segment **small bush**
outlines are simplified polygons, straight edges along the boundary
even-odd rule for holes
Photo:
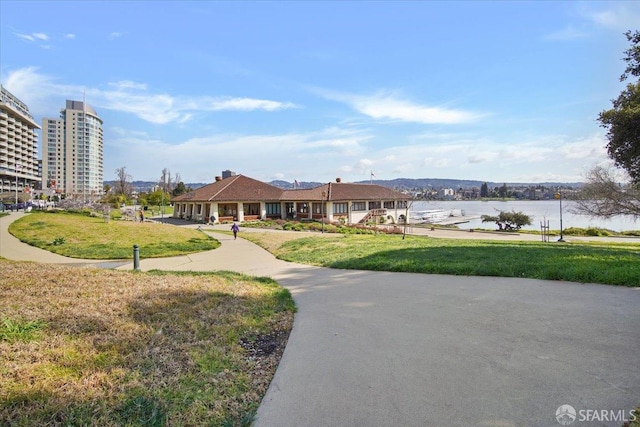
[[[616,233],[609,230],[600,228],[592,227],[586,228],[570,227],[563,230],[564,235],[581,236],[588,236],[595,237],[602,236],[606,237]]]

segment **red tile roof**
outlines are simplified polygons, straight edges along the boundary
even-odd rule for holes
[[[373,200],[409,200],[411,197],[403,193],[375,184],[335,183],[324,184],[311,189],[285,190],[242,175],[236,175],[231,177],[206,185],[188,193],[173,198],[172,202],[245,201],[317,201],[326,200],[330,201]]]
[[[189,201],[196,202],[219,201],[279,201],[281,197],[283,190],[279,188],[242,175],[235,175],[209,184],[182,195],[173,198],[172,201],[177,202],[185,202]]]

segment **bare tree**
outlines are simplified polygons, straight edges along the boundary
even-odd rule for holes
[[[167,168],[163,168],[160,180],[160,184],[162,189],[165,193],[170,193],[172,190],[174,186],[175,179],[172,179],[171,173],[169,169]]]
[[[117,178],[114,190],[116,195],[121,195],[130,196],[132,192],[132,186],[129,181],[133,178],[126,172],[126,167],[122,167],[115,170]]]
[[[572,209],[577,213],[587,215],[593,217],[608,218],[619,215],[628,215],[636,218],[640,218],[640,186],[632,183],[628,184],[623,184],[616,181],[612,170],[599,166],[597,166],[587,172],[585,179],[585,184],[577,195],[575,207]]]

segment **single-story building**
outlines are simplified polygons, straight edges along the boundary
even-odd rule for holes
[[[379,185],[371,184],[341,183],[340,179],[311,189],[282,189],[240,174],[224,178],[216,177],[216,181],[185,194],[172,198],[174,206],[174,217],[209,223],[274,219],[323,220],[330,222],[338,221],[348,224],[363,223],[373,219],[380,222],[383,217],[385,223],[400,223],[408,216],[407,207],[411,196]]]

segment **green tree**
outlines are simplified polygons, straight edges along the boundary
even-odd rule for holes
[[[507,188],[506,183],[498,189],[498,192],[501,198],[505,198],[507,195]]]
[[[489,196],[489,192],[488,185],[486,182],[481,185],[480,193],[480,197],[485,197],[485,198]]]
[[[625,35],[632,46],[624,52],[626,56],[623,59],[627,64],[625,71],[620,77],[620,81],[626,80],[631,75],[636,77],[640,77],[640,31],[636,30],[635,32],[627,31]]]
[[[612,101],[613,108],[601,112],[598,117],[601,126],[607,129],[607,137],[608,141],[607,148],[609,157],[614,161],[615,165],[625,170],[629,175],[633,183],[640,184],[640,81],[628,84],[618,97]],[[627,66],[620,79],[624,81],[631,76],[640,77],[640,31],[628,32],[624,34],[631,43],[631,47],[625,51]]]
[[[175,188],[173,189],[171,193],[174,197],[177,196],[184,194],[190,191],[191,189],[185,186],[185,185],[181,180],[180,182],[176,184]]]
[[[481,219],[483,223],[488,222],[495,222],[500,231],[516,231],[521,229],[525,225],[531,225],[532,222],[531,217],[521,212],[512,211],[510,212],[500,211],[497,216],[486,215],[482,215]]]
[[[161,205],[168,206],[171,197],[169,193],[164,192],[160,189],[158,189],[148,194],[146,200],[148,204],[160,207]]]

